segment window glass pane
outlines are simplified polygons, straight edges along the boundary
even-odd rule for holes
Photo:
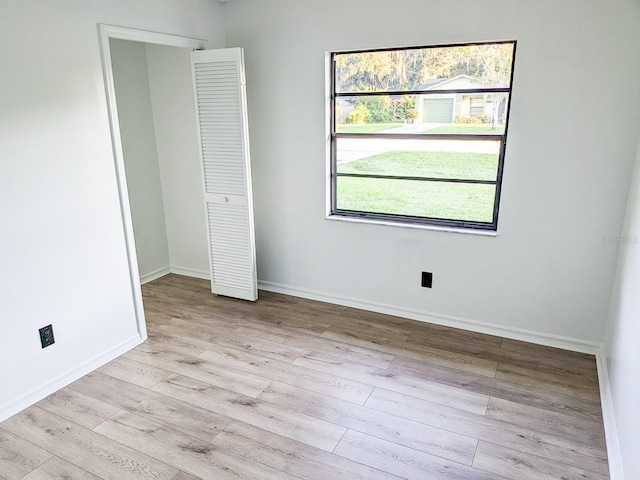
[[[439,178],[467,180],[496,181],[499,159],[500,141],[478,140],[392,139],[364,137],[366,138],[337,138],[337,172],[341,173]]]
[[[504,134],[508,102],[508,93],[479,93],[475,92],[440,95],[425,94],[421,95],[391,95],[345,96],[337,97],[335,104],[336,133],[377,134],[473,134],[500,135]]]
[[[491,44],[424,48],[354,53],[335,53],[335,91],[339,93],[368,91],[441,90],[481,88],[509,87],[514,43]]]
[[[406,128],[414,122],[418,115],[415,105],[416,95],[372,95],[370,96],[345,96],[336,98],[335,107],[336,132],[343,133],[420,133],[418,129]]]
[[[436,218],[446,220],[468,221],[488,223],[492,223],[495,194],[495,185],[454,183],[353,177],[337,177],[337,208],[341,210]]]

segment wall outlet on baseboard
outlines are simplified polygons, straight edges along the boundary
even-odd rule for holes
[[[432,272],[422,272],[421,282],[421,286],[427,288],[432,288],[432,284],[433,274]]]
[[[39,329],[40,337],[42,348],[45,348],[55,343],[52,325],[48,325]]]

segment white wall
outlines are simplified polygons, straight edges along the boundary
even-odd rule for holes
[[[0,0],[0,112],[0,217],[3,223],[0,238],[0,324],[3,333],[0,345],[0,420],[47,394],[138,341],[117,188],[99,46],[97,23],[103,23],[207,39],[213,48],[224,44],[218,3],[207,0],[155,0],[152,5],[144,0],[68,0],[63,2]],[[43,350],[39,347],[38,328],[53,322],[57,344]]]
[[[170,264],[161,184],[148,73],[145,43],[119,40],[111,40],[111,56],[126,176],[140,277],[144,278],[160,270],[167,270]]]
[[[245,47],[257,239],[258,276],[269,288],[274,284],[351,299],[482,322],[514,332],[516,328],[598,344],[602,338],[618,248],[603,240],[620,232],[640,120],[640,61],[640,4],[631,0],[500,1],[344,0],[266,0],[259,2],[236,0],[222,5],[227,45]],[[334,50],[495,40],[518,40],[510,124],[498,234],[497,238],[339,222],[325,220],[325,51]],[[421,270],[434,271],[434,289],[419,287]]]
[[[616,278],[611,299],[609,320],[605,336],[604,348],[608,369],[609,384],[624,475],[626,479],[640,478],[640,440],[638,436],[640,429],[640,415],[638,415],[638,399],[640,399],[640,376],[637,369],[640,364],[640,321],[640,294],[640,198],[640,150],[639,148],[628,204],[624,230],[619,238],[620,248]]]
[[[209,272],[202,188],[196,130],[196,119],[191,75],[190,50],[136,42],[111,40],[115,84],[118,101],[118,110],[138,261],[141,278],[162,270],[198,276],[208,276]]]
[[[190,52],[184,49],[152,45],[147,45],[147,59],[158,155],[162,185],[170,262],[172,271],[195,276],[209,276],[209,271],[203,194],[197,138],[195,109],[191,73]]]

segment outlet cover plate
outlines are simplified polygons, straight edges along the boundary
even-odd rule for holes
[[[432,288],[432,284],[433,274],[432,272],[422,272],[421,285],[423,287],[428,288]]]
[[[39,329],[40,337],[42,348],[45,348],[55,343],[52,325],[49,325]]]

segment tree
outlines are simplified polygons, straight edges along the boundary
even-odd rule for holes
[[[509,86],[510,82],[512,64],[513,44],[492,44],[486,46],[480,52],[478,59],[482,66],[481,72],[477,77],[480,84],[489,87],[504,87]],[[492,93],[492,129],[496,131],[499,121],[499,104],[508,97],[503,93]]]
[[[383,51],[340,54],[336,55],[337,82],[337,91],[361,91],[368,90],[383,91],[416,90],[429,79],[454,77],[462,74],[471,76],[481,84],[487,86],[504,86],[508,85],[511,70],[512,44],[490,44]]]
[[[471,76],[480,87],[509,87],[512,65],[513,43],[496,43],[473,45],[390,50],[355,53],[336,54],[336,91],[341,92],[399,92],[409,90],[419,90],[429,80],[450,78],[460,75]],[[406,118],[406,110],[414,106],[406,106],[406,101],[379,97],[385,108],[366,104],[373,118]],[[508,95],[501,93],[491,93],[490,97],[492,104],[492,128],[497,129],[499,122],[499,105]],[[390,114],[386,115],[382,110],[389,110]],[[363,103],[363,97],[359,97],[358,102]],[[373,114],[376,109],[379,113]],[[369,97],[370,101],[375,97]]]

